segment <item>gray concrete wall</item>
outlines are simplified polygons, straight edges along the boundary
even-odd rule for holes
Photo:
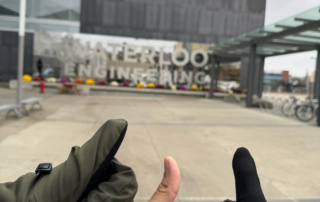
[[[18,33],[16,32],[0,31],[0,82],[6,82],[12,79],[17,79],[18,56]],[[24,74],[32,74],[33,72],[33,67],[32,69],[33,61],[33,34],[31,33],[26,33],[25,39],[24,56]]]
[[[82,0],[81,9],[81,27],[80,29],[82,33],[91,33],[107,35],[124,36],[140,38],[172,40],[177,41],[207,43],[215,43],[264,25],[264,21],[266,0]]]

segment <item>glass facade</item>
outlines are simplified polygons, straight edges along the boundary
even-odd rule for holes
[[[36,18],[53,19],[64,20],[75,21],[79,21],[80,5],[80,0],[67,0],[69,1],[61,0],[27,0],[26,17],[29,18]],[[19,12],[19,8],[20,0],[0,0],[0,15],[18,16]]]
[[[80,6],[81,3],[80,0],[71,0],[67,1],[63,0],[27,0],[26,15],[26,29],[33,31],[43,30],[52,31],[60,31],[79,32]],[[3,30],[13,30],[13,31],[18,29],[20,0],[0,0],[0,29]]]

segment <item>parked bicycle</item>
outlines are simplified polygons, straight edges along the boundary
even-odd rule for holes
[[[293,96],[291,96],[283,102],[281,106],[281,112],[284,116],[289,117],[294,117],[295,115],[295,111],[297,104],[298,106],[299,101],[300,100]]]
[[[314,99],[311,99],[311,97],[308,97],[303,104],[301,104],[295,107],[295,115],[297,118],[298,119],[303,122],[309,122],[314,119],[314,118],[317,114],[318,106],[318,100]]]
[[[265,95],[260,99],[259,106],[261,110],[261,111],[283,116],[291,118],[295,117],[299,120],[303,122],[308,122],[312,121],[317,114],[318,106],[318,100],[314,99],[312,99],[309,95],[307,98],[303,99],[299,99],[293,96],[287,97],[282,96],[284,95]]]

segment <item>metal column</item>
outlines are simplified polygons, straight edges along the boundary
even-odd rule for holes
[[[318,106],[319,106],[320,104],[320,85],[319,87],[320,81],[320,48],[319,46],[317,52],[316,67],[315,84],[314,88],[315,90],[315,94],[314,96],[318,95],[317,96],[316,98],[314,97],[314,99],[319,99],[318,100]],[[317,111],[317,125],[320,126],[320,111],[319,107],[318,107]]]
[[[259,73],[258,84],[258,91],[257,93],[259,98],[263,97],[262,96],[263,89],[263,85],[264,69],[264,65],[265,59],[266,58],[262,57],[260,59]]]
[[[250,47],[249,64],[247,82],[248,80],[247,88],[246,103],[246,107],[249,108],[252,106],[252,100],[254,85],[254,73],[256,61],[256,44],[252,44]]]
[[[314,80],[313,93],[313,99],[318,99],[320,98],[319,94],[320,96],[320,72],[319,61],[319,57],[320,47],[318,47],[318,55],[316,59],[316,71]]]
[[[214,54],[212,57],[212,67],[210,73],[211,79],[210,84],[209,99],[213,99],[214,95],[214,83],[215,85],[214,79],[215,71],[216,57]]]
[[[218,88],[218,82],[220,71],[221,71],[220,62],[218,62],[217,64],[216,62],[216,67],[217,71],[215,71],[216,78],[214,86],[214,88]]]
[[[24,52],[24,45],[25,27],[25,18],[26,4],[26,0],[20,0],[20,10],[19,29],[19,43],[18,62],[17,81],[17,96],[16,100],[17,104],[21,106],[21,102],[22,96],[22,78],[23,70]],[[20,108],[19,110],[21,110],[21,107]]]

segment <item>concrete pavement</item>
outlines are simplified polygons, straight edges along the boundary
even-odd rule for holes
[[[89,96],[57,95],[53,91],[41,96],[45,98],[43,102],[44,110],[35,111],[29,116],[19,120],[13,119],[4,119],[4,113],[0,113],[0,182],[11,181],[27,172],[33,172],[38,163],[45,162],[52,162],[54,166],[64,161],[67,157],[71,147],[75,145],[81,145],[92,136],[106,120],[114,118],[123,118],[127,120],[129,125],[126,137],[116,157],[123,163],[132,167],[136,173],[139,184],[139,189],[136,199],[142,201],[147,200],[153,193],[161,180],[163,172],[163,158],[168,155],[175,158],[180,168],[182,180],[178,198],[179,201],[211,201],[235,198],[234,179],[231,164],[234,151],[239,147],[247,147],[250,151],[255,160],[263,190],[267,199],[287,199],[287,201],[298,201],[298,199],[310,199],[309,201],[319,201],[320,195],[320,137],[319,128],[293,120],[261,112],[255,109],[249,110],[237,105],[226,103],[222,101],[182,97],[154,97],[129,95],[99,94]],[[0,105],[14,100],[15,92],[7,89],[0,88]],[[25,96],[38,96],[38,92],[32,91],[24,92]]]

